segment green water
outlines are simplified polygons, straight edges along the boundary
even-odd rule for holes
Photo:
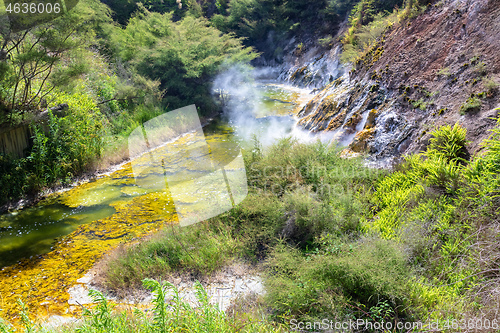
[[[50,251],[57,238],[67,235],[76,230],[80,225],[90,223],[110,216],[115,213],[114,204],[130,200],[156,190],[138,187],[130,170],[130,165],[125,165],[118,172],[103,176],[86,184],[81,185],[66,192],[52,195],[34,206],[18,211],[5,214],[0,216],[0,267],[9,266],[24,258],[30,258]],[[296,91],[287,89],[281,86],[273,85],[260,85],[265,97],[260,101],[262,113],[254,116],[290,116],[296,106],[295,101],[299,100],[300,94]],[[239,149],[235,144],[237,142],[244,145],[234,135],[233,129],[221,121],[217,121],[203,128],[207,143],[217,151],[223,151],[232,156],[237,152],[230,150]],[[184,137],[183,142],[174,142],[162,148],[166,151],[182,151],[182,144],[194,144]],[[163,176],[168,170],[155,171],[159,177]],[[197,170],[185,170],[186,173],[195,173]]]

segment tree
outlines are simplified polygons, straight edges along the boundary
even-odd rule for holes
[[[213,107],[210,95],[210,78],[216,74],[221,65],[242,61],[249,61],[257,56],[250,48],[244,48],[240,39],[228,34],[223,34],[215,28],[210,26],[206,19],[188,16],[177,22],[172,21],[172,13],[161,14],[149,12],[146,8],[140,5],[140,11],[132,18],[124,29],[115,27],[109,31],[111,44],[114,54],[133,67],[139,74],[154,80],[160,80],[160,88],[166,92],[164,99],[165,104],[174,108],[194,103],[208,110]]]
[[[0,52],[2,56],[0,60],[0,109],[11,121],[13,115],[36,110],[45,105],[45,98],[54,88],[65,84],[72,78],[77,77],[83,73],[86,66],[80,62],[69,61],[65,66],[57,66],[70,52],[77,53],[79,49],[88,45],[95,40],[94,26],[110,19],[107,8],[100,3],[92,0],[84,0],[75,9],[60,17],[36,27],[31,27],[22,31],[9,30],[3,30],[0,36]]]

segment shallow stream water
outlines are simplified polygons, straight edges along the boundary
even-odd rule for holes
[[[0,215],[0,285],[1,307],[12,315],[11,305],[16,297],[29,297],[33,306],[46,304],[46,313],[65,313],[64,303],[67,299],[63,292],[88,270],[100,255],[119,244],[142,237],[162,228],[166,224],[179,222],[180,217],[169,190],[159,190],[154,187],[138,186],[131,163],[127,163],[111,174],[105,174],[95,179],[62,192],[52,194],[34,206]],[[272,132],[279,121],[283,135],[292,133],[295,123],[294,116],[299,106],[312,97],[307,91],[272,83],[260,83],[256,85],[262,97],[254,102],[251,118],[255,121],[257,133]],[[237,156],[240,146],[245,147],[247,138],[242,138],[238,133],[237,127],[242,125],[218,119],[203,128],[206,143],[212,147],[222,147],[223,154]],[[156,149],[155,154],[177,156],[185,153],[186,147],[196,146],[196,136],[188,133]],[[172,162],[161,170],[149,170],[150,175],[161,177],[169,173],[181,172],[184,176],[194,174],[198,171],[171,158]],[[180,182],[175,185],[184,190],[176,200],[193,210],[203,210],[203,206],[192,197],[193,190],[187,187],[194,185]],[[229,168],[227,172],[229,179],[233,170]],[[146,154],[133,162],[140,161]]]

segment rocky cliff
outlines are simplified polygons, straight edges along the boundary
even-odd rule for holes
[[[337,67],[339,44],[329,52],[312,56],[306,61],[295,60],[294,68],[285,72],[289,80],[306,84],[326,84],[317,94],[298,114],[301,126],[313,132],[331,131],[339,142],[347,146],[346,153],[367,153],[377,159],[389,159],[408,153],[421,151],[427,145],[431,130],[439,125],[459,123],[467,129],[471,153],[481,150],[481,141],[489,136],[489,129],[494,126],[500,104],[498,86],[500,79],[500,0],[449,0],[436,3],[414,19],[398,24],[387,30],[353,67],[350,72],[345,74]]]

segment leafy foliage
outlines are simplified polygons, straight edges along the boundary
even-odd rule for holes
[[[0,203],[14,200],[27,193],[34,193],[47,186],[64,182],[98,164],[104,149],[110,151],[116,148],[125,152],[123,137],[142,123],[162,113],[167,108],[175,108],[195,103],[205,115],[218,110],[210,94],[210,79],[223,67],[240,61],[247,62],[257,56],[250,48],[243,48],[241,40],[211,27],[206,19],[195,13],[199,9],[196,1],[150,1],[140,5],[132,4],[138,11],[132,18],[123,16],[124,28],[111,21],[111,10],[98,0],[83,0],[68,14],[53,21],[25,31],[0,36],[0,68],[0,123],[9,126],[30,124],[34,143],[24,160],[2,155],[1,168],[7,172],[0,176],[0,182],[9,185],[1,191]],[[68,113],[47,115],[47,107],[59,109],[65,104],[69,105]],[[117,161],[126,157],[117,155]],[[105,148],[103,142],[110,143]]]
[[[248,48],[242,48],[241,41],[227,34],[222,34],[216,29],[208,25],[208,21],[188,16],[177,22],[172,22],[172,14],[161,14],[147,11],[144,7],[140,12],[130,20],[125,29],[110,29],[111,47],[117,55],[132,66],[139,74],[154,80],[160,80],[160,89],[165,90],[164,103],[172,108],[183,106],[188,101],[199,106],[206,112],[212,111],[213,107],[209,91],[209,82],[208,78],[217,73],[220,66],[224,64],[228,65],[238,61],[249,61],[257,55]]]
[[[231,0],[226,7],[210,19],[213,25],[223,31],[235,33],[239,37],[247,38],[245,44],[256,47],[258,51],[262,52],[266,58],[281,61],[283,56],[283,49],[286,45],[280,41],[288,39],[293,36],[309,35],[313,32],[323,35],[333,32],[345,18],[346,13],[350,10],[356,1],[352,0],[343,1],[335,0],[306,1],[302,0],[285,1],[281,0]]]
[[[447,162],[465,162],[468,154],[466,148],[467,143],[466,136],[466,129],[462,127],[457,122],[453,127],[446,125],[431,132],[431,137],[429,146],[427,147],[426,156],[431,159],[438,158],[442,158]]]
[[[85,62],[77,61],[71,61],[65,66],[56,66],[64,57],[76,54],[91,43],[95,35],[94,26],[106,21],[108,17],[106,7],[98,2],[90,0],[80,2],[77,8],[47,24],[16,33],[9,33],[0,36],[1,52],[5,60],[1,61],[4,68],[3,74],[0,78],[0,111],[4,111],[12,120],[13,114],[34,111],[46,102],[46,98],[55,87],[66,84],[68,80],[77,77],[85,72]],[[75,56],[72,60],[78,60]]]
[[[426,293],[425,289],[432,286],[438,294],[432,297],[435,302],[439,302],[447,309],[441,313],[445,316],[458,316],[465,311],[475,312],[471,307],[478,302],[478,296],[471,296],[468,291],[476,285],[485,285],[498,277],[485,274],[490,263],[475,252],[489,247],[490,241],[486,225],[498,223],[498,219],[494,217],[498,212],[498,149],[499,137],[498,128],[494,129],[492,137],[485,142],[487,153],[475,157],[472,162],[468,160],[466,150],[466,130],[459,125],[442,127],[434,131],[426,152],[421,154],[408,156],[398,171],[380,181],[372,201],[373,205],[373,215],[363,223],[367,230],[379,233],[386,238],[392,238],[403,244],[410,255],[410,261],[421,275],[412,286],[422,293]],[[450,308],[443,305],[453,299],[460,307]],[[485,239],[478,244],[473,239]],[[487,304],[488,300],[483,298],[480,302]]]

